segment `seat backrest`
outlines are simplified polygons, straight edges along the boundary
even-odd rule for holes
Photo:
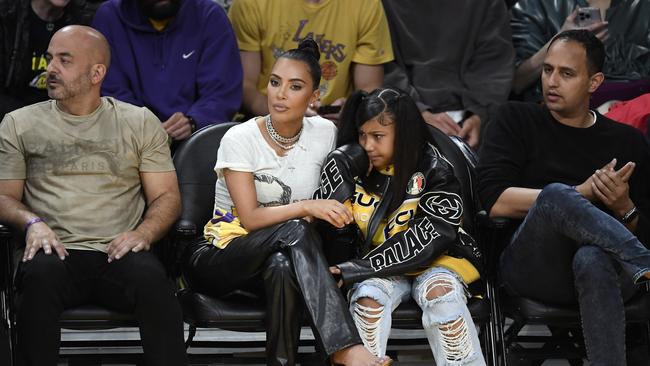
[[[194,227],[198,233],[203,226],[212,216],[213,203],[216,175],[213,169],[216,161],[218,148],[221,140],[226,131],[237,123],[226,123],[204,127],[195,133],[177,149],[173,159],[177,172],[183,206],[179,224],[184,227]],[[479,207],[475,190],[475,174],[474,170],[477,159],[475,154],[462,139],[448,136],[436,128],[427,125],[429,134],[428,139],[453,166],[454,172],[461,185],[461,191],[464,204],[464,229],[471,234],[475,233],[475,217]]]
[[[173,159],[177,174],[182,201],[182,212],[175,228],[182,230],[193,227],[196,231],[196,235],[200,233],[203,226],[212,216],[214,202],[215,184],[217,178],[214,168],[217,157],[217,153],[221,140],[228,129],[237,124],[230,122],[205,127],[197,131],[176,150]]]
[[[476,153],[461,139],[455,136],[449,136],[433,126],[427,125],[429,135],[427,140],[434,145],[445,158],[450,162],[453,167],[454,173],[461,185],[461,197],[464,203],[463,210],[463,229],[473,235],[477,235],[476,218],[480,206],[476,192],[476,184],[475,169],[477,161]]]

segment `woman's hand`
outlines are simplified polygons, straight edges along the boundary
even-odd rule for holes
[[[337,228],[341,228],[353,222],[353,218],[352,214],[345,206],[345,205],[335,200],[327,199],[321,199],[317,200],[309,200],[301,201],[307,216],[312,216],[319,219],[325,220]]]

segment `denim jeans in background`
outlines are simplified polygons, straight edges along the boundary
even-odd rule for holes
[[[503,281],[508,290],[518,295],[554,305],[579,305],[587,354],[591,365],[625,365],[625,325],[624,303],[636,290],[634,284],[645,280],[643,275],[650,271],[650,251],[621,223],[592,204],[572,187],[563,184],[553,183],[544,188],[501,256],[500,270]]]
[[[371,352],[378,356],[385,356],[391,325],[391,314],[402,301],[407,301],[410,295],[423,310],[422,323],[437,365],[485,365],[476,329],[467,306],[467,291],[465,285],[453,271],[440,267],[433,267],[414,278],[399,276],[384,278],[372,278],[355,284],[351,292],[350,309],[364,344]],[[445,286],[447,293],[441,297],[431,300],[426,299],[427,291],[435,284]],[[381,304],[380,311],[362,307],[355,302],[362,297],[370,298]],[[454,324],[454,330],[446,332],[453,335],[444,336],[445,324]],[[376,322],[364,322],[363,317],[375,318]]]

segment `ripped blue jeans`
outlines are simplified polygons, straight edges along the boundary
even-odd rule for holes
[[[422,323],[437,365],[486,365],[481,351],[477,331],[467,306],[467,292],[465,284],[454,272],[442,267],[433,267],[416,277],[397,276],[385,278],[372,278],[356,284],[352,288],[350,300],[350,310],[365,347],[377,356],[385,356],[392,319],[391,314],[402,301],[407,301],[410,295],[423,310]],[[362,305],[357,301],[364,298],[372,299],[381,306],[375,308]]]

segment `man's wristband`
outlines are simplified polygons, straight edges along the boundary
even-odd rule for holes
[[[628,211],[622,216],[620,220],[622,223],[627,224],[631,222],[638,216],[639,212],[636,206],[633,207],[633,208]]]
[[[191,131],[192,133],[196,131],[197,130],[197,126],[196,122],[193,117],[189,116],[187,116],[191,129]]]
[[[37,217],[30,219],[24,226],[24,232],[28,232],[27,231],[31,225],[32,225],[39,222],[44,222],[44,219],[43,219],[39,217]]]

